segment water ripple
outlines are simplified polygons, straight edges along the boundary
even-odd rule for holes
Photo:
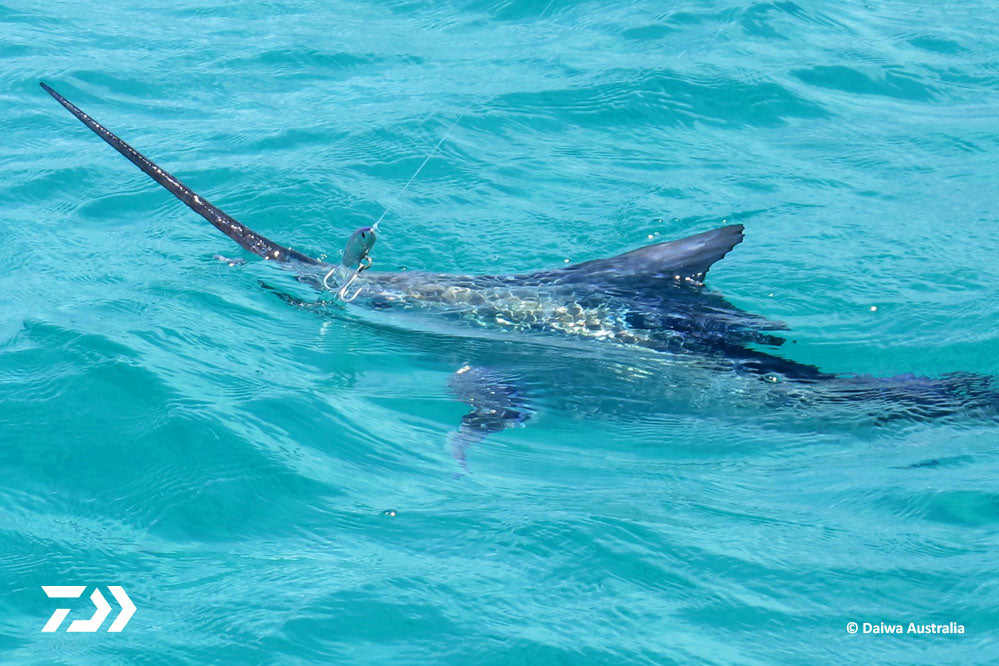
[[[0,647],[10,663],[764,663],[979,662],[994,651],[997,428],[985,378],[999,376],[996,214],[999,81],[992,7],[980,3],[581,3],[530,1],[207,4],[200,0],[89,4],[0,4],[0,105],[5,131],[0,157],[0,456],[5,482],[0,490]],[[280,267],[245,255],[78,125],[37,88],[42,77],[213,202],[268,237],[335,260],[351,230],[379,216],[456,117],[464,118],[382,224],[374,266],[492,274],[562,266],[729,224],[745,224],[747,237],[708,277],[734,305],[789,325],[780,356],[859,378],[840,390],[746,377],[716,356],[693,361],[634,350],[571,345],[549,336],[508,337],[357,308],[291,308],[260,282],[310,301],[317,295]],[[468,447],[463,474],[448,444],[469,408],[449,390],[450,375],[467,363],[489,366],[531,406],[530,418]],[[52,608],[40,585],[124,585],[140,610],[112,642],[38,632]],[[966,636],[923,636],[915,643],[846,634],[846,622],[951,622],[966,624]],[[212,255],[249,259],[232,267]]]

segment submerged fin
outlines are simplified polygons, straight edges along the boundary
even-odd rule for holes
[[[39,85],[84,124],[101,138],[172,194],[244,248],[266,259],[278,261],[286,261],[293,260],[309,264],[320,264],[317,260],[294,250],[278,244],[252,231],[191,190],[180,181],[144,156],[63,97],[43,82]]]
[[[466,455],[468,448],[481,441],[489,434],[520,425],[530,417],[530,412],[526,407],[524,398],[510,380],[490,369],[478,366],[465,365],[451,376],[449,386],[457,398],[471,407],[471,411],[462,417],[460,428],[449,436],[453,456],[464,472],[468,472]]]
[[[664,278],[669,280],[686,279],[701,282],[711,266],[726,255],[732,248],[743,240],[743,225],[739,224],[724,227],[701,233],[678,240],[650,245],[613,257],[588,261],[551,272],[559,274],[569,281],[582,281],[597,280],[611,283],[636,279]]]

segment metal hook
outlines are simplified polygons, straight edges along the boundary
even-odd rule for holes
[[[332,291],[333,287],[330,286],[328,281],[333,275],[337,267],[334,266],[323,278],[323,285],[327,290]]]
[[[358,266],[346,282],[337,292],[337,296],[342,300],[347,303],[351,302],[357,298],[363,288],[359,287],[348,299],[347,294],[347,290],[357,278],[361,272],[370,268],[373,262],[369,256],[364,256],[360,261]],[[335,270],[333,268],[324,279],[324,285],[330,288],[327,281]]]
[[[360,286],[349,299],[346,295],[346,291],[359,275],[360,270],[355,270],[355,271],[344,285],[340,289],[337,293],[337,296],[346,303],[352,302],[359,294],[361,290]]]

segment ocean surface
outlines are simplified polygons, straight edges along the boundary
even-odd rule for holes
[[[745,241],[711,270],[706,283],[740,308],[789,325],[781,356],[831,372],[886,376],[999,375],[999,10],[994,2],[496,1],[274,2],[0,0],[0,664],[546,664],[995,663],[999,640],[999,419],[980,412],[879,419],[879,403],[786,409],[726,371],[674,372],[669,355],[600,343],[569,346],[556,336],[498,337],[351,307],[293,308],[260,282],[314,301],[318,296],[279,267],[243,251],[101,142],[38,87],[42,79],[204,196],[258,232],[307,253],[336,259],[350,233],[394,205],[381,224],[372,270],[502,273],[563,266],[730,224],[745,224]],[[508,381],[530,405],[530,419],[470,447],[464,476],[447,445],[467,409],[448,388],[451,375],[471,357]],[[864,633],[864,624],[961,624],[959,635]],[[98,633],[67,633],[69,621],[91,617],[98,588],[113,608]],[[120,634],[105,631],[119,611],[106,586],[121,585],[138,609]],[[42,585],[88,586],[80,599],[49,599]],[[461,121],[405,193],[401,188],[457,118]],[[59,606],[72,610],[57,632],[40,631]]]

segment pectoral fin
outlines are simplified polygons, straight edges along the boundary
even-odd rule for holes
[[[490,434],[499,432],[505,429],[522,425],[532,415],[523,396],[511,380],[500,373],[485,367],[466,365],[458,369],[452,376],[449,382],[450,388],[458,399],[471,407],[470,411],[462,417],[460,428],[449,436],[453,456],[463,471],[467,472],[467,450]]]

